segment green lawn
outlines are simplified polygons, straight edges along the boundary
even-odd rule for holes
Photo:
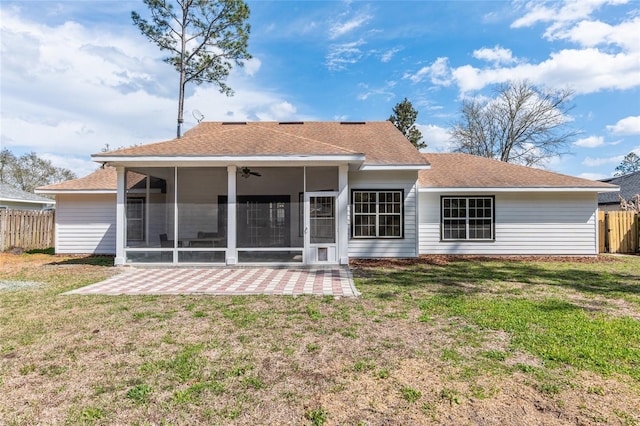
[[[640,256],[563,261],[428,258],[377,267],[363,263],[352,269],[361,298],[345,299],[310,297],[108,296],[61,296],[62,292],[102,279],[116,272],[105,258],[61,258],[43,254],[0,256],[0,424],[291,424],[470,424],[487,423],[640,425]]]

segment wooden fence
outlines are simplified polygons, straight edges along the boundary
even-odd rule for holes
[[[19,247],[25,250],[40,249],[50,248],[54,246],[54,211],[3,210],[0,210],[0,251],[4,251],[13,247]]]
[[[639,251],[640,237],[640,214],[632,211],[614,211],[604,212],[600,211],[598,216],[599,234],[599,252],[604,253],[635,253]]]

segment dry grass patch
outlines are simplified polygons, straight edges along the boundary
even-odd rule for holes
[[[472,308],[484,309],[488,306],[519,307],[523,301],[534,307],[551,298],[562,300],[574,313],[584,313],[587,319],[600,318],[619,333],[622,321],[635,328],[639,318],[629,314],[639,303],[640,258],[582,263],[496,260],[409,262],[389,268],[362,265],[355,269],[356,284],[364,297],[351,299],[308,297],[110,296],[60,296],[62,292],[111,276],[117,269],[76,258],[14,256],[2,255],[1,280],[40,282],[42,286],[0,292],[0,424],[168,424],[368,424],[639,424],[640,384],[638,378],[622,369],[605,373],[597,368],[549,358],[519,343],[519,331],[497,323],[482,323],[483,316],[474,316]],[[629,351],[640,350],[638,337],[629,336]],[[502,313],[485,311],[496,320],[503,317]],[[532,324],[534,333],[544,324]],[[620,357],[625,363],[633,353]]]

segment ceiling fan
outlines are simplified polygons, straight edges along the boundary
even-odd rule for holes
[[[247,167],[244,167],[240,169],[240,173],[243,178],[249,178],[251,175],[259,177],[261,176],[261,174],[257,172],[253,171],[251,171],[251,169]]]

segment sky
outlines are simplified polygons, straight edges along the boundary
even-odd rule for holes
[[[424,152],[451,152],[452,146],[448,130],[459,117],[462,100],[493,97],[496,84],[522,79],[547,89],[569,89],[574,91],[567,123],[578,133],[571,141],[568,153],[545,164],[548,170],[593,179],[610,177],[625,155],[632,151],[640,155],[640,1],[615,0],[494,1],[247,1],[251,11],[249,49],[252,58],[233,70],[227,82],[234,91],[232,98],[221,94],[214,85],[188,86],[185,101],[185,131],[197,124],[198,111],[206,121],[371,121],[388,119],[394,106],[407,97],[419,113],[416,123],[428,146]],[[98,167],[89,156],[102,150],[173,139],[176,133],[178,73],[163,61],[164,54],[134,28],[130,16],[133,9],[145,16],[146,6],[140,1],[72,1],[2,0],[0,7],[0,144],[17,155],[32,152],[83,177]]]

